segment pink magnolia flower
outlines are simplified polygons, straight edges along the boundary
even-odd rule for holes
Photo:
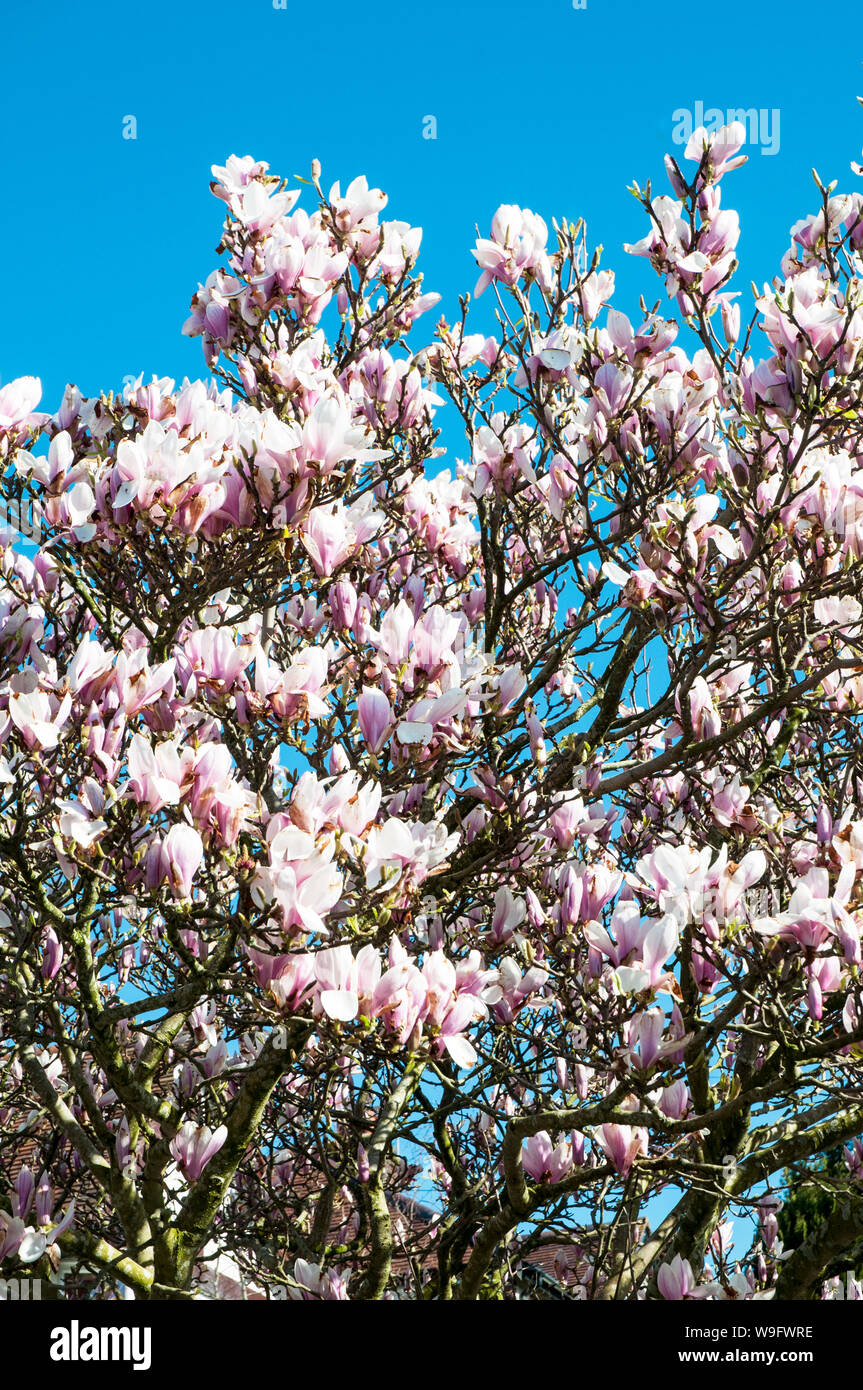
[[[60,739],[60,733],[68,718],[71,708],[71,698],[67,695],[60,701],[52,701],[47,692],[34,688],[14,691],[8,696],[8,710],[10,718],[19,731],[26,747],[49,749],[56,747]]]
[[[87,850],[108,830],[107,822],[99,817],[105,808],[105,796],[102,788],[93,778],[85,778],[80,787],[81,801],[64,798],[57,801],[59,831],[61,839]]]
[[[153,668],[148,665],[146,649],[141,648],[128,654],[124,650],[116,659],[115,682],[125,712],[130,718],[163,698],[171,699],[176,687],[175,664],[173,658]]]
[[[501,961],[498,971],[498,985],[495,997],[486,996],[487,1002],[493,1005],[494,1015],[502,1022],[511,1023],[526,1001],[545,986],[549,978],[548,971],[533,965],[523,975],[514,959],[505,956]]]
[[[294,1275],[295,1285],[288,1286],[291,1299],[307,1301],[318,1299],[326,1301],[348,1301],[347,1281],[340,1270],[334,1269],[326,1273],[319,1266],[298,1257],[294,1265]]]
[[[616,967],[615,974],[624,993],[636,992],[665,986],[672,989],[671,980],[664,970],[665,964],[678,947],[680,937],[679,924],[672,914],[667,913],[659,920],[642,920],[637,905],[633,902],[619,902],[610,923],[618,940],[614,942],[598,921],[585,924],[584,932],[589,944],[608,958]]]
[[[356,533],[350,525],[342,504],[335,504],[331,507],[317,507],[310,512],[301,532],[302,541],[312,559],[318,577],[330,576],[353,551],[356,543]]]
[[[489,940],[494,944],[503,944],[511,939],[525,919],[527,911],[524,900],[515,898],[509,888],[502,886],[495,893],[493,918],[489,932]]]
[[[41,382],[39,378],[28,376],[15,379],[0,388],[0,429],[6,429],[25,420],[41,399]]]
[[[190,1180],[197,1181],[209,1163],[225,1144],[229,1132],[224,1124],[212,1131],[207,1125],[197,1125],[192,1121],[187,1121],[181,1127],[169,1145],[170,1151]]]
[[[24,1220],[13,1216],[0,1209],[0,1260],[17,1252],[28,1231],[34,1229],[26,1227]]]
[[[477,1051],[465,1035],[465,1030],[470,1023],[487,1014],[486,1005],[470,993],[463,993],[456,996],[451,1005],[444,1014],[439,1025],[438,1035],[433,1045],[433,1051],[440,1055],[445,1049],[459,1068],[468,1070],[475,1065],[477,1060]]]
[[[602,306],[613,296],[615,284],[614,271],[594,271],[582,281],[580,293],[584,318],[588,324],[592,323],[598,316]]]
[[[386,741],[387,735],[393,724],[391,704],[383,691],[365,686],[357,701],[357,712],[361,733],[371,753],[377,753]]]
[[[819,957],[808,966],[809,982],[807,993],[807,1005],[811,1017],[820,1020],[823,1015],[823,994],[835,993],[839,988],[842,972],[842,962],[836,955]]]
[[[346,1022],[358,1017],[359,1001],[357,966],[349,946],[344,945],[318,952],[315,957],[315,976],[318,983],[317,999],[323,1012],[331,1019]]]
[[[434,605],[420,618],[413,630],[413,654],[416,664],[429,673],[435,673],[442,664],[454,661],[453,645],[462,626],[460,618],[448,612],[438,605]]]
[[[257,653],[255,663],[255,692],[266,699],[276,717],[282,722],[304,717],[317,718],[328,715],[329,708],[324,698],[328,667],[328,656],[325,649],[317,646],[309,646],[293,656],[286,671],[282,671],[261,652]]]
[[[544,735],[543,725],[533,711],[529,710],[527,714],[527,727],[531,754],[538,767],[543,768],[547,761],[547,747]]]
[[[495,682],[497,708],[499,713],[503,713],[512,708],[520,699],[527,685],[527,681],[520,666],[509,666]]]
[[[381,1019],[386,1031],[394,1035],[399,1044],[405,1044],[416,1031],[427,1011],[428,987],[425,977],[418,967],[403,956],[394,955],[391,949],[391,966],[382,976],[375,988],[372,1003],[372,1015]]]
[[[153,813],[165,806],[178,804],[181,796],[180,787],[185,775],[178,745],[172,742],[161,742],[155,748],[144,735],[134,734],[129,742],[127,759],[128,777],[125,790],[127,794],[140,804],[147,804]]]
[[[296,927],[326,935],[327,931],[325,918],[341,896],[344,881],[342,873],[332,861],[335,846],[332,840],[319,852],[313,838],[296,829],[292,836],[283,831],[274,837],[270,846],[271,867],[258,869],[253,884],[253,895],[258,903],[274,902],[282,912],[284,924],[287,928]]]
[[[407,659],[414,627],[414,615],[408,604],[402,598],[397,604],[388,610],[384,617],[378,634],[370,634],[378,649],[392,668],[396,669]]]
[[[513,287],[525,272],[536,269],[544,259],[548,233],[544,220],[529,210],[513,205],[500,205],[492,220],[491,240],[479,238],[473,254],[482,271],[475,288],[475,297],[479,297],[494,279]]]
[[[704,677],[698,677],[693,681],[689,694],[690,715],[693,731],[697,739],[711,739],[721,732],[721,720],[713,702],[712,693]]]
[[[355,961],[356,969],[356,984],[359,1004],[358,1015],[370,1018],[374,1016],[375,1007],[374,1002],[382,975],[382,964],[379,951],[373,944],[368,943],[357,952]]]
[[[195,828],[185,823],[173,825],[161,845],[161,858],[163,869],[163,877],[167,877],[175,897],[183,899],[190,897],[193,879],[204,860],[204,846],[200,835]]]
[[[661,1041],[666,1021],[661,1009],[651,1009],[637,1013],[628,1026],[629,1054],[634,1065],[641,1070],[647,1070],[666,1053],[677,1049],[680,1044],[676,1041],[663,1045]]]
[[[252,156],[241,156],[231,155],[226,162],[226,166],[211,165],[211,169],[215,182],[210,185],[212,192],[219,198],[229,202],[234,194],[238,193],[258,177],[265,174],[269,166],[264,162],[254,160]]]
[[[76,693],[83,702],[89,703],[100,696],[112,677],[114,668],[112,654],[91,638],[84,638],[79,644],[67,669],[66,680],[69,689]]]
[[[746,143],[746,127],[742,122],[736,121],[709,134],[704,127],[698,127],[692,133],[684,151],[684,158],[698,163],[708,151],[708,164],[714,182],[719,182],[724,173],[739,167],[747,160],[747,156],[736,153]]]
[[[695,1286],[692,1269],[688,1261],[683,1259],[678,1253],[670,1263],[665,1263],[660,1266],[657,1277],[657,1283],[660,1294],[665,1299],[671,1301],[680,1301],[685,1299]]]
[[[349,580],[341,579],[334,584],[329,593],[329,600],[334,623],[337,628],[350,629],[356,615],[358,598],[356,589]]]
[[[333,184],[329,193],[329,203],[339,230],[346,233],[350,232],[362,224],[376,224],[378,215],[387,204],[388,198],[380,189],[368,187],[367,178],[363,175],[353,179],[342,196],[339,181]]]
[[[464,1034],[467,1025],[488,1013],[485,1003],[473,993],[457,993],[458,980],[455,966],[447,959],[441,949],[427,954],[422,969],[427,988],[427,1009],[424,1026],[435,1029],[436,1037],[433,1050],[440,1056],[444,1048],[460,1068],[468,1068],[474,1065],[477,1059],[476,1051]]]
[[[268,988],[281,1008],[291,1012],[300,1009],[315,985],[315,955],[296,951],[280,955],[267,955],[248,946],[247,954],[253,965],[259,982],[264,989]]]
[[[814,615],[817,621],[824,626],[837,626],[844,635],[851,637],[859,635],[861,614],[863,614],[863,605],[855,598],[849,595],[842,598],[836,597],[817,599],[813,606]]]
[[[42,941],[42,962],[41,971],[43,978],[50,981],[55,978],[61,967],[64,957],[64,948],[53,928],[49,926],[44,931]]]
[[[367,839],[363,856],[366,884],[370,889],[385,884],[399,875],[405,866],[413,864],[418,856],[417,845],[408,826],[396,817],[389,817],[383,825],[373,827]]]
[[[185,641],[183,650],[192,671],[205,680],[219,683],[228,688],[232,687],[242,672],[250,665],[256,654],[253,646],[247,643],[237,644],[228,630],[221,628],[205,628],[191,634]]]
[[[14,1217],[24,1219],[26,1218],[32,1204],[35,1192],[35,1180],[29,1166],[23,1164],[14,1183],[12,1198],[12,1212]]]
[[[663,1089],[659,1098],[659,1107],[664,1115],[672,1119],[679,1119],[685,1115],[691,1104],[691,1099],[687,1085],[682,1079],[673,1082]]]
[[[525,1172],[538,1183],[558,1183],[571,1171],[573,1164],[573,1154],[571,1144],[564,1139],[554,1146],[547,1131],[540,1131],[528,1139],[522,1149],[522,1161]]]
[[[709,1243],[711,1252],[716,1259],[724,1260],[733,1246],[734,1225],[732,1221],[726,1220],[715,1227],[710,1236]]]
[[[60,1254],[57,1239],[73,1225],[75,1216],[75,1201],[71,1201],[62,1218],[55,1222],[52,1214],[55,1196],[47,1174],[43,1173],[37,1186],[29,1169],[25,1166],[20,1171],[12,1191],[12,1214],[0,1210],[0,1261],[11,1255],[24,1264],[33,1264],[48,1252],[55,1265],[59,1263]],[[35,1196],[35,1224],[27,1226],[25,1222]]]
[[[860,1181],[863,1176],[863,1142],[859,1137],[854,1139],[852,1145],[843,1150],[844,1159],[850,1176],[856,1181]]]
[[[648,1135],[645,1129],[610,1123],[605,1123],[596,1132],[597,1139],[608,1159],[619,1175],[626,1177],[639,1154],[648,1154]]]
[[[26,440],[28,435],[43,425],[49,418],[47,414],[34,413],[42,394],[41,380],[35,377],[25,376],[13,380],[0,388],[0,452],[6,452],[6,439],[12,447]]]
[[[767,1250],[773,1250],[777,1243],[779,1227],[778,1220],[778,1213],[783,1204],[781,1199],[775,1194],[768,1193],[759,1201],[757,1209],[760,1231]],[[778,1247],[781,1251],[781,1241]]]

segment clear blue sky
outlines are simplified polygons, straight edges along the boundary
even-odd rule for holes
[[[750,107],[780,110],[780,152],[770,157],[750,148],[750,163],[723,183],[726,201],[740,209],[743,231],[737,289],[775,274],[791,223],[817,205],[809,168],[849,189],[863,184],[847,167],[863,147],[863,112],[854,99],[863,89],[858,0],[839,0],[824,10],[825,36],[813,31],[812,8],[801,0],[735,0],[685,12],[626,0],[587,0],[586,10],[573,10],[571,0],[444,0],[414,5],[332,3],[274,9],[272,0],[72,4],[50,1],[7,8],[3,19],[0,124],[4,168],[0,381],[28,372],[43,377],[45,408],[55,409],[67,379],[89,394],[120,385],[125,374],[204,375],[200,343],[180,336],[190,297],[215,264],[221,207],[208,191],[210,165],[233,152],[266,159],[275,172],[306,174],[314,155],[323,162],[325,183],[363,173],[391,195],[387,214],[425,228],[421,266],[452,312],[459,291],[472,289],[477,273],[469,253],[477,221],[484,233],[499,202],[519,202],[545,215],[586,216],[590,241],[605,245],[604,263],[618,272],[617,306],[634,314],[640,290],[652,301],[662,289],[645,262],[624,255],[619,246],[642,236],[647,222],[625,185],[652,175],[658,191],[667,191],[662,168],[677,107]],[[422,117],[436,116],[438,139],[422,139]],[[137,140],[121,138],[126,115],[137,118]]]

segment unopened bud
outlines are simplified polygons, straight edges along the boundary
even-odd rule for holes
[[[819,844],[829,844],[833,835],[833,822],[830,810],[826,803],[822,802],[819,808],[817,818],[817,838]]]

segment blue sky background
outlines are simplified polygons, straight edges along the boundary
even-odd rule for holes
[[[589,0],[581,11],[568,0],[442,0],[419,6],[332,3],[275,10],[271,0],[149,2],[142,7],[48,2],[8,8],[4,16],[0,124],[5,182],[0,238],[4,274],[0,310],[0,382],[28,372],[43,378],[43,407],[55,410],[67,379],[89,394],[119,386],[127,374],[204,375],[200,342],[180,336],[190,297],[215,264],[221,206],[208,191],[210,168],[233,152],[265,159],[278,174],[307,174],[312,157],[322,159],[324,183],[364,173],[391,196],[387,214],[425,228],[421,268],[451,314],[459,291],[472,290],[477,272],[470,254],[476,222],[485,235],[497,204],[516,201],[544,215],[582,216],[618,277],[617,306],[635,316],[639,291],[652,302],[663,290],[646,263],[620,250],[646,231],[646,218],[625,187],[635,178],[668,192],[662,165],[677,107],[750,107],[780,110],[780,149],[773,157],[751,148],[749,164],[723,183],[724,199],[741,213],[739,289],[774,275],[792,222],[817,206],[810,167],[847,189],[863,185],[848,169],[863,145],[863,76],[857,0],[831,3],[829,61],[810,52],[812,8],[800,0],[734,0],[687,14],[628,0]],[[425,115],[437,117],[437,140],[421,138]],[[126,115],[137,117],[137,140],[121,138]],[[431,336],[435,313],[420,322],[418,341]]]
[[[215,265],[222,206],[209,193],[210,166],[237,152],[266,160],[277,174],[306,176],[313,156],[322,161],[324,188],[362,173],[391,196],[386,214],[425,228],[420,268],[444,302],[420,324],[413,344],[429,340],[439,310],[453,318],[458,294],[472,289],[478,272],[470,254],[477,222],[484,236],[498,204],[515,201],[545,216],[585,217],[590,247],[603,243],[603,264],[617,272],[616,306],[636,319],[639,292],[652,304],[665,291],[646,263],[621,252],[646,232],[646,217],[626,188],[635,179],[668,193],[662,162],[679,108],[751,108],[779,111],[779,151],[771,156],[749,146],[749,164],[723,181],[723,201],[741,213],[740,268],[732,288],[745,291],[776,274],[792,223],[817,207],[811,167],[844,190],[863,187],[848,168],[863,146],[860,0],[832,0],[823,37],[812,30],[813,8],[802,0],[732,0],[688,12],[626,0],[590,0],[578,11],[569,0],[439,0],[425,6],[331,3],[275,9],[271,0],[71,5],[48,0],[34,7],[7,7],[3,20],[0,128],[4,192],[0,231],[0,383],[26,373],[43,378],[43,408],[55,410],[68,380],[88,394],[121,387],[125,375],[204,376],[200,342],[180,336],[192,293]],[[423,139],[423,117],[436,117],[437,140]],[[124,117],[136,119],[137,139],[122,139]]]

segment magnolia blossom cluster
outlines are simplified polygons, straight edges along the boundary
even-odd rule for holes
[[[71,1202],[62,1217],[54,1219],[55,1196],[47,1173],[43,1173],[37,1183],[29,1167],[22,1164],[11,1193],[11,1212],[0,1211],[0,1261],[10,1257],[26,1265],[32,1265],[46,1255],[56,1267],[60,1259],[59,1238],[75,1224],[75,1202]],[[33,1216],[29,1225],[28,1216]]]
[[[394,1044],[416,1050],[425,1036],[430,1042],[433,1057],[446,1051],[459,1067],[471,1068],[477,1061],[477,1053],[465,1034],[470,1024],[489,1017],[489,1004],[509,1021],[546,982],[548,973],[536,968],[523,975],[514,961],[504,957],[499,969],[486,969],[476,949],[454,966],[441,949],[427,952],[421,968],[414,963],[397,937],[390,942],[384,970],[379,951],[369,943],[354,955],[347,944],[312,953],[293,952],[273,957],[250,947],[248,953],[261,984],[268,988],[281,1008],[292,1013],[308,1006],[314,1016],[347,1024],[358,1020],[367,1025],[378,1022]]]
[[[661,276],[670,304],[629,316],[612,303],[616,284],[574,226],[504,203],[474,247],[480,315],[424,329],[419,228],[382,219],[387,197],[361,177],[325,190],[313,165],[310,203],[249,155],[212,171],[224,219],[220,264],[195,294],[185,332],[200,337],[211,381],[151,380],[88,400],[72,385],[50,415],[33,376],[0,387],[0,449],[11,489],[40,503],[44,535],[35,549],[0,537],[0,1022],[4,1043],[0,1159],[12,1210],[0,1214],[0,1260],[57,1271],[74,1259],[105,1289],[129,1279],[136,1295],[315,1299],[509,1296],[546,1229],[571,1245],[559,1277],[594,1298],[722,1299],[797,1296],[809,1275],[783,1246],[782,1155],[845,1151],[836,1182],[855,1195],[863,1168],[860,1060],[863,818],[855,765],[862,700],[861,197],[822,190],[821,209],[796,225],[778,278],[755,298],[746,336],[734,277],[739,226],[718,185],[742,163],[743,127],[694,132],[666,196],[634,189],[651,221],[646,237],[626,248]],[[447,457],[437,427],[457,406],[465,446]],[[730,1217],[757,1210],[750,1250],[736,1248]],[[651,1230],[653,1196],[674,1190],[676,1207]],[[20,1152],[45,1154],[38,1185]]]

